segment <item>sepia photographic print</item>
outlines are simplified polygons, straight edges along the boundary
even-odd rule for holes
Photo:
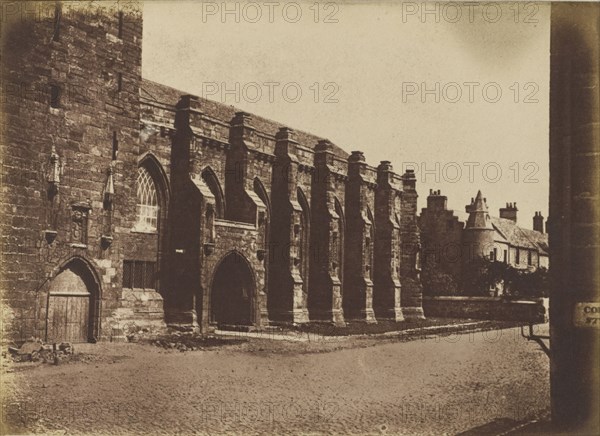
[[[0,434],[221,435],[599,435],[600,425],[600,4],[593,2],[292,0],[258,1],[147,0],[0,1]]]

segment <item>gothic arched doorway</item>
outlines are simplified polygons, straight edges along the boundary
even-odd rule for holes
[[[51,282],[48,293],[46,341],[55,343],[64,342],[70,342],[74,343],[91,341],[97,338],[98,300],[99,288],[93,274],[88,266],[84,261],[76,259],[67,264]]]
[[[250,266],[245,258],[236,252],[232,252],[223,259],[216,268],[211,287],[211,321],[220,325],[250,325],[256,323],[255,308],[255,293],[254,276]]]

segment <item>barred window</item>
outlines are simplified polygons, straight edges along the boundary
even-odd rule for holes
[[[142,261],[125,260],[123,266],[123,288],[130,288],[156,289],[156,262]]]
[[[156,231],[158,222],[158,200],[156,186],[148,170],[144,167],[140,167],[138,170],[137,185],[137,220],[136,229],[144,231]]]

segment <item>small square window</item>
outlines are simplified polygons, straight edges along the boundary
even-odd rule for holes
[[[156,263],[147,261],[141,261],[125,260],[123,264],[123,288],[156,289],[157,284]]]

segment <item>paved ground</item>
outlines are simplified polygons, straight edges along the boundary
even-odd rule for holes
[[[399,342],[395,339],[346,339],[340,347],[332,347],[331,342],[309,344],[253,339],[249,342],[217,349],[182,353],[140,344],[98,344],[85,346],[94,353],[82,361],[55,366],[46,364],[18,364],[1,380],[6,392],[11,392],[3,414],[11,432],[33,432],[138,434],[177,433],[295,434],[299,433],[356,434],[453,434],[485,424],[497,418],[530,419],[547,413],[549,405],[548,358],[534,343],[521,338],[516,328]]]

